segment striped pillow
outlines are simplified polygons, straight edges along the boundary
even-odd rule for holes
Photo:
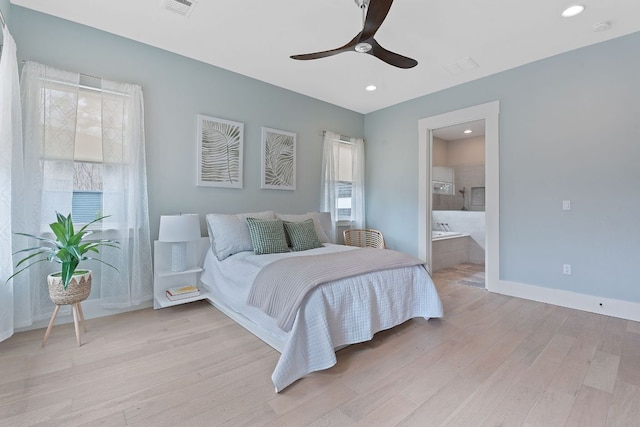
[[[313,219],[309,219],[301,222],[284,222],[284,227],[290,242],[293,251],[302,251],[322,247],[322,245],[316,233]]]
[[[253,248],[255,254],[259,255],[264,254],[288,252],[289,250],[287,245],[285,233],[282,220],[278,219],[271,220],[267,220],[250,217],[246,219]]]

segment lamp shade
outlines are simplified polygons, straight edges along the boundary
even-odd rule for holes
[[[178,215],[162,215],[160,219],[159,235],[158,240],[164,242],[183,242],[201,239],[199,215],[197,214],[180,214]]]

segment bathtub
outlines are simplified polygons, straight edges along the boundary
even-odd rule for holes
[[[456,265],[470,262],[469,252],[471,241],[469,233],[450,231],[432,231],[432,270],[433,272]]]
[[[432,231],[432,241],[441,240],[459,237],[463,237],[468,236],[468,234],[464,234],[460,232],[446,231]]]

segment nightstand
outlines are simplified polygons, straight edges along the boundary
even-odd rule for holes
[[[154,309],[158,309],[191,302],[206,299],[207,295],[199,281],[200,274],[203,270],[201,266],[206,251],[209,247],[209,241],[208,237],[203,237],[198,240],[187,242],[187,255],[186,253],[187,266],[186,270],[178,272],[171,271],[171,243],[156,241],[154,243]],[[199,296],[172,301],[166,297],[166,290],[175,287],[184,286],[186,285],[194,285],[198,287],[201,292]]]

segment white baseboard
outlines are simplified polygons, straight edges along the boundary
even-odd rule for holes
[[[101,307],[100,299],[93,299],[91,300],[87,300],[82,303],[83,312],[86,319],[102,317],[148,308],[153,307],[153,302],[154,301],[150,300],[143,302],[139,305],[124,308],[110,309],[105,309]]]
[[[509,281],[499,280],[489,285],[488,291],[506,295],[560,306],[605,315],[635,321],[640,321],[640,303],[607,298],[584,294],[563,290],[555,289]]]

